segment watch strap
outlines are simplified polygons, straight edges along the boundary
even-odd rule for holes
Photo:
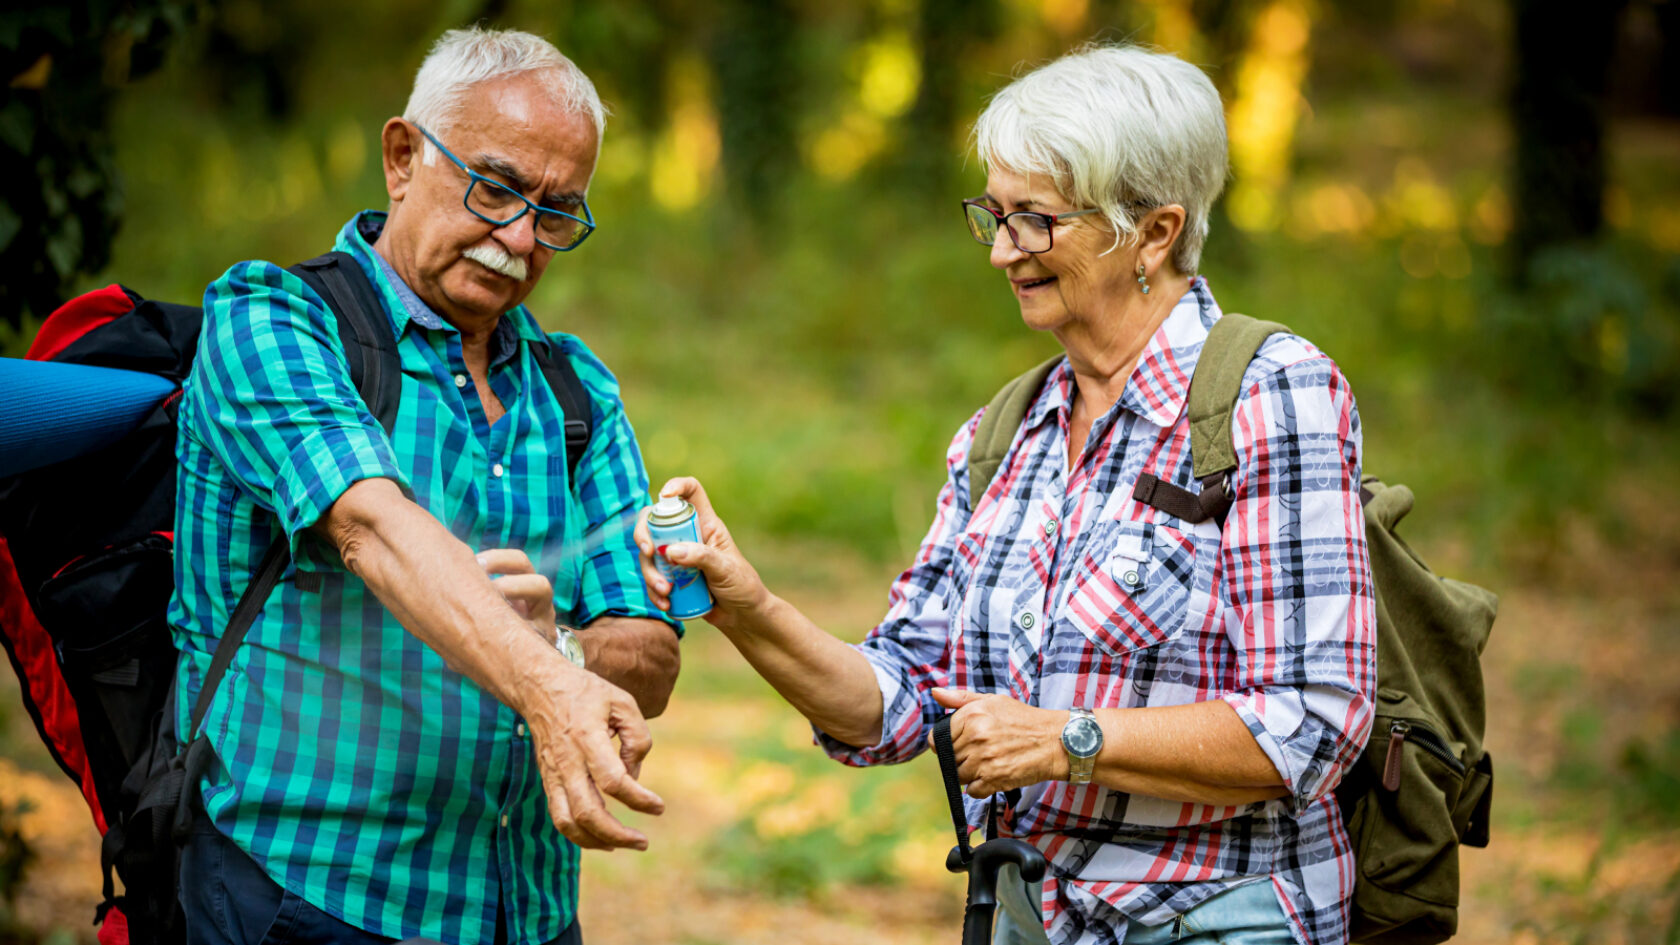
[[[1067,749],[1065,739],[1063,746],[1069,765],[1069,783],[1079,785],[1088,784],[1092,780],[1097,753],[1087,756],[1080,756]],[[1094,712],[1087,708],[1075,707],[1070,709],[1069,725],[1079,718],[1089,719],[1094,724],[1096,720]]]

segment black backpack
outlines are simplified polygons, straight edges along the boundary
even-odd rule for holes
[[[166,378],[177,386],[130,432],[94,451],[0,480],[0,638],[20,678],[26,707],[54,758],[83,789],[103,836],[104,897],[94,921],[125,921],[130,943],[177,943],[184,939],[177,899],[178,855],[212,751],[201,735],[183,752],[174,732],[176,655],[166,617],[173,586],[177,419],[180,391],[196,353],[203,313],[196,307],[151,301],[115,284],[69,301],[44,322],[29,353],[32,358],[134,370]],[[396,341],[376,290],[352,256],[330,253],[291,267],[334,311],[354,384],[372,414],[389,433],[396,419],[401,374]],[[192,716],[192,732],[197,733],[213,694],[254,618],[290,564],[288,542],[278,532],[224,629]],[[568,467],[574,472],[593,431],[589,400],[568,356],[533,345],[542,373],[564,409]],[[124,893],[117,896],[112,873],[123,880]]]
[[[1335,792],[1357,858],[1350,931],[1352,941],[1376,945],[1432,945],[1449,939],[1457,929],[1459,888],[1458,847],[1486,847],[1493,766],[1483,744],[1486,708],[1480,661],[1497,609],[1497,597],[1485,588],[1436,576],[1394,530],[1413,505],[1411,490],[1366,476],[1360,488],[1376,597],[1378,652],[1377,702],[1370,741]],[[1141,474],[1133,492],[1138,501],[1191,523],[1223,521],[1232,504],[1225,483],[1237,466],[1231,423],[1246,369],[1265,340],[1286,327],[1227,312],[1211,329],[1192,380],[1187,404],[1196,491]],[[1060,355],[1014,379],[996,394],[980,419],[970,457],[970,508],[976,506],[1008,453],[1031,404]]]

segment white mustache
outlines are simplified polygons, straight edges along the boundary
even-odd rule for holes
[[[508,253],[498,244],[492,242],[472,246],[463,252],[465,258],[479,263],[494,271],[517,281],[524,281],[529,273],[526,261],[522,258],[515,257]]]

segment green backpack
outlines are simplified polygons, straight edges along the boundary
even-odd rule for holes
[[[1497,610],[1497,596],[1481,587],[1436,576],[1394,530],[1415,502],[1410,489],[1365,477],[1361,489],[1377,609],[1378,681],[1376,714],[1368,745],[1336,791],[1357,861],[1350,940],[1368,945],[1432,945],[1449,939],[1457,930],[1459,887],[1458,846],[1486,847],[1493,766],[1483,746],[1486,704],[1479,659]],[[1136,499],[1189,522],[1223,521],[1231,503],[1226,481],[1238,464],[1230,426],[1246,368],[1265,339],[1285,326],[1227,313],[1212,327],[1191,384],[1188,405],[1194,473],[1202,488],[1195,493],[1143,473],[1133,490]],[[970,453],[970,508],[976,506],[1008,453],[1029,407],[1059,359],[1059,355],[1014,379],[997,393],[981,417]]]

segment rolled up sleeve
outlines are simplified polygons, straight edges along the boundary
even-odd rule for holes
[[[1359,497],[1361,436],[1356,405],[1345,381],[1331,360],[1319,356],[1284,367],[1265,376],[1240,399],[1234,419],[1239,464],[1232,483],[1237,498],[1226,521],[1221,550],[1227,608],[1226,629],[1238,657],[1238,685],[1222,697],[1237,713],[1286,783],[1296,812],[1331,792],[1363,749],[1371,727],[1376,681],[1375,601]]]
[[[950,668],[950,627],[947,607],[952,591],[951,567],[957,539],[968,518],[967,458],[978,419],[978,413],[959,430],[947,453],[948,477],[937,498],[935,517],[911,565],[892,583],[886,616],[856,648],[871,662],[883,698],[882,738],[875,746],[851,747],[815,729],[816,742],[832,757],[850,766],[899,763],[912,759],[926,749],[929,732],[946,710],[933,700],[929,691],[948,684]]]
[[[238,264],[207,288],[198,354],[183,393],[182,432],[208,448],[224,465],[232,479],[260,505],[274,512],[296,551],[298,536],[321,518],[354,482],[387,477],[409,492],[388,437],[366,407],[352,383],[333,313],[301,279],[270,263],[250,262]]]

